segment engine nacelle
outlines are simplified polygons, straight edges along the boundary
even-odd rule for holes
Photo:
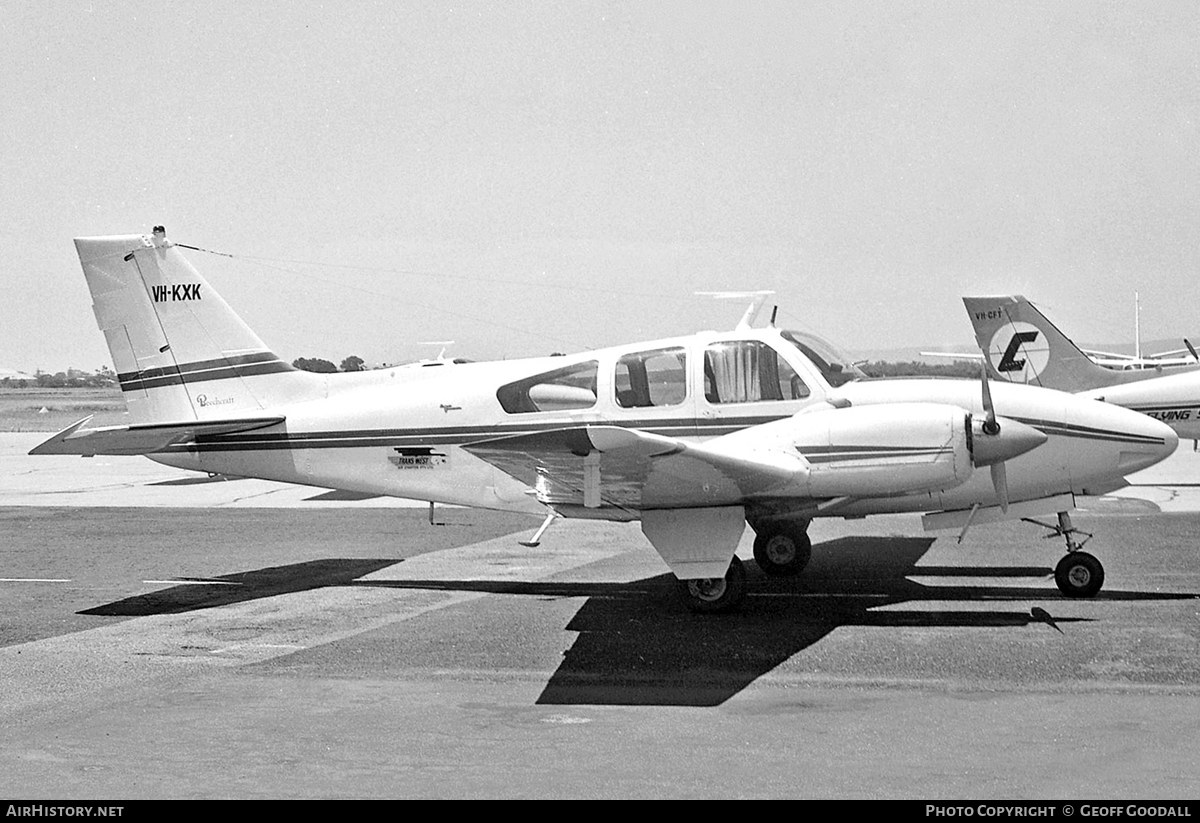
[[[941,404],[903,403],[802,413],[785,422],[788,444],[808,461],[807,488],[811,497],[871,497],[945,490],[966,482],[973,469],[970,445],[970,415],[960,407]]]

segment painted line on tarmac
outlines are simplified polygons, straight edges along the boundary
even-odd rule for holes
[[[144,580],[141,582],[145,584],[164,585],[220,585],[241,586],[245,584],[235,581],[213,580],[202,580],[188,579],[186,580]]]
[[[883,594],[872,594],[866,593],[862,594],[846,593],[800,593],[778,592],[748,592],[746,596],[762,598],[810,598],[833,599],[839,598],[860,599],[888,599],[893,595]]]

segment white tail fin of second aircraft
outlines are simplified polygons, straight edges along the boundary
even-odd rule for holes
[[[91,294],[97,322],[107,342],[133,424],[225,419],[259,411],[289,401],[307,399],[319,391],[320,377],[300,372],[274,354],[233,311],[169,240],[159,226],[153,234],[81,238],[74,240]]]
[[[989,371],[994,378],[1075,392],[1124,382],[1120,373],[1099,366],[1023,296],[1007,295],[994,297],[964,297],[963,301],[975,331],[977,343],[984,353]]]

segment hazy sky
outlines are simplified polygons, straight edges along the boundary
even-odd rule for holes
[[[212,284],[279,355],[394,362],[437,354],[419,341],[455,340],[450,353],[475,359],[543,354],[733,326],[745,306],[691,296],[694,290],[775,288],[782,324],[807,327],[852,350],[966,344],[973,339],[960,296],[1023,291],[1083,343],[1133,339],[1133,291],[1141,292],[1143,339],[1200,333],[1200,3],[1178,2],[611,2],[40,2],[0,2],[0,242],[4,251],[0,367],[49,370],[110,364],[71,241],[74,236],[147,232],[161,222],[174,240],[236,256],[190,255]]]

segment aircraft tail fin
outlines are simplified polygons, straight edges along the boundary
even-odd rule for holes
[[[74,241],[91,294],[97,323],[105,335],[132,423],[221,419],[312,396],[319,377],[298,371],[274,354],[209,285],[158,226],[152,234],[78,238]]]
[[[973,326],[978,345],[984,353],[989,373],[995,379],[1024,383],[1071,392],[1076,392],[1120,382],[1119,374],[1098,365],[1022,295],[1008,295],[995,297],[964,297],[963,301]]]

